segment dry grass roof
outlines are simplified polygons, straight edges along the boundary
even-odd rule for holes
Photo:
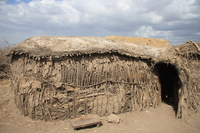
[[[117,36],[109,36],[104,38],[107,38],[117,40],[123,41],[125,42],[137,44],[149,46],[156,47],[164,47],[168,48],[171,47],[168,41],[163,39],[148,38],[144,37],[133,37]]]
[[[198,42],[196,42],[196,43],[192,41],[189,41],[184,44],[180,44],[172,47],[176,50],[176,52],[179,54],[184,55],[189,54],[196,55],[200,55],[200,43]]]
[[[168,49],[164,48],[160,48],[152,47],[141,45],[129,43],[126,42],[109,39],[98,37],[61,37],[47,36],[44,36],[40,37],[34,37],[27,39],[24,41],[14,46],[11,50],[10,55],[21,54],[28,54],[29,56],[38,57],[46,57],[51,56],[54,58],[61,56],[69,56],[85,54],[102,53],[120,53],[118,54],[125,55],[134,57],[147,58],[155,58],[166,57],[167,53],[168,53]]]

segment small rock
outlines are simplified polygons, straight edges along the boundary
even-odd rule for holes
[[[108,120],[106,120],[110,123],[112,123],[119,124],[120,122],[120,118],[116,115],[112,114],[108,116]]]

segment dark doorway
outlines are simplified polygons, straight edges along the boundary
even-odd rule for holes
[[[160,64],[156,64],[155,69],[156,67],[157,74],[159,78],[159,82],[161,86],[161,100],[166,103],[172,105],[177,105],[178,103],[178,91],[180,87],[179,82],[180,84],[180,78],[179,80],[178,72],[174,65],[162,63],[158,63]]]

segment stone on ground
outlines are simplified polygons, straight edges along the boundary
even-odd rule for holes
[[[108,120],[106,120],[110,123],[115,123],[116,124],[120,123],[120,119],[117,115],[113,114],[112,114],[108,116]]]
[[[90,114],[88,115],[84,115],[80,117],[73,119],[70,121],[72,125],[73,128],[75,129],[84,128],[96,125],[101,125],[102,123],[99,116],[94,114]]]

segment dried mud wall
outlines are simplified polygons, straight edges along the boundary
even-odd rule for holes
[[[88,114],[93,113],[101,116],[113,113],[117,114],[134,110],[141,110],[148,107],[156,107],[160,101],[159,91],[157,85],[157,78],[152,72],[149,61],[123,56],[116,54],[96,54],[90,56],[64,57],[55,59],[45,58],[36,61],[34,58],[23,55],[15,55],[12,60],[13,86],[15,93],[15,101],[17,106],[25,116],[29,116],[33,119],[49,120],[73,118],[83,114]]]

